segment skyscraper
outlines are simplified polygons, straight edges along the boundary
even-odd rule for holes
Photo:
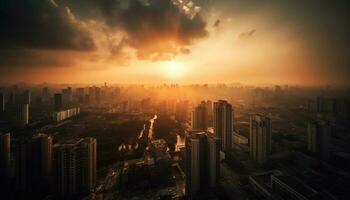
[[[77,88],[76,91],[77,96],[79,104],[80,103],[84,103],[84,94],[85,96],[84,88]]]
[[[330,156],[331,144],[331,126],[328,122],[322,121],[319,121],[315,122],[309,122],[307,127],[308,151],[309,151],[316,154],[320,159],[324,160],[328,160]]]
[[[206,105],[208,116],[208,127],[212,127],[213,125],[213,105],[212,101],[208,100],[207,102],[206,100]]]
[[[32,171],[35,176],[35,178],[36,182],[40,182],[41,184],[45,184],[49,183],[52,173],[52,157],[53,139],[51,136],[44,134],[37,134],[32,137],[31,142],[31,151],[32,157],[31,162],[37,163],[37,166]]]
[[[221,146],[222,144],[221,150],[224,151],[228,150],[232,148],[232,144],[233,126],[233,119],[234,115],[232,105],[227,102],[228,101],[222,100],[217,101],[219,102],[214,102],[214,133],[217,137],[221,139],[222,143]]]
[[[62,103],[64,106],[68,106],[72,101],[72,88],[70,87],[68,87],[62,90]]]
[[[0,182],[1,182],[9,178],[11,174],[10,171],[10,133],[0,133]]]
[[[186,195],[191,199],[195,199],[200,193],[209,189],[215,188],[217,182],[220,175],[219,160],[220,143],[220,139],[207,132],[203,132],[193,131],[186,138]]]
[[[23,103],[25,104],[29,104],[27,105],[31,104],[31,94],[29,90],[25,90],[23,94]]]
[[[58,93],[57,92],[54,96],[54,107],[55,111],[60,111],[62,108],[62,94]]]
[[[29,105],[27,104],[21,104],[21,103],[17,105],[16,114],[16,119],[15,124],[17,128],[21,128],[21,129],[26,127],[29,123]]]
[[[50,101],[50,95],[48,87],[44,87],[42,90],[42,101],[46,104],[48,104]]]
[[[15,167],[16,189],[19,191],[24,192],[39,191],[42,189],[47,189],[48,185],[50,181],[52,165],[52,137],[48,135],[44,134],[34,135],[32,138],[20,138],[17,142],[15,148]]]
[[[96,139],[92,138],[86,138],[82,139],[76,139],[62,144],[58,144],[54,145],[54,170],[55,188],[57,189],[57,193],[62,197],[71,197],[80,193],[87,192],[91,192],[94,188],[96,184]]]
[[[0,113],[4,112],[5,110],[5,95],[2,93],[0,93]]]
[[[194,108],[194,110],[192,113],[192,130],[197,130],[206,131],[208,127],[208,114],[206,104],[203,100],[200,104]]]
[[[264,164],[267,160],[271,150],[271,126],[270,119],[267,117],[258,114],[250,117],[250,156],[252,160],[259,164]]]

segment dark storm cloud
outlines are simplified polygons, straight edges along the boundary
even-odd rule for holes
[[[178,53],[182,53],[184,48],[188,52],[187,45],[191,45],[194,40],[206,37],[207,36],[206,25],[202,18],[196,14],[192,19],[183,12],[169,0],[155,0],[149,1],[145,4],[135,0],[133,0],[127,8],[120,11],[119,24],[127,34],[126,41],[128,45],[137,50],[137,55],[139,59],[146,59],[157,60],[170,59]]]
[[[59,59],[55,57],[57,56],[49,56],[48,58],[47,54],[43,53],[39,51],[35,51],[26,49],[18,48],[9,48],[5,49],[0,49],[0,66],[5,66],[9,64],[10,63],[11,64],[11,68],[15,68],[24,66],[29,67],[55,66],[58,66],[63,64],[67,64],[68,60],[66,59]]]
[[[196,6],[192,3],[190,8],[185,5],[176,5],[170,0],[93,0],[87,0],[87,4],[94,6],[100,10],[90,14],[85,11],[77,11],[78,15],[86,18],[97,17],[103,20],[111,29],[124,31],[126,35],[123,41],[123,47],[127,46],[135,49],[138,58],[148,60],[157,60],[170,59],[180,53],[184,53],[188,54],[190,50],[188,47],[194,40],[206,37],[208,34],[206,30],[206,24],[200,15],[186,12],[194,12]],[[69,2],[65,3],[73,8],[78,8],[79,2],[83,1]],[[182,10],[185,6],[188,11]],[[110,46],[115,46],[118,44],[113,44]]]
[[[79,50],[84,51],[93,50],[95,47],[94,43],[89,33],[78,25],[74,20],[68,8],[62,7],[56,4],[54,0],[4,0],[1,4],[0,21],[1,19],[0,34],[0,48],[6,48],[10,47],[19,48],[55,49],[62,50]]]

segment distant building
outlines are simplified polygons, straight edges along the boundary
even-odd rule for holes
[[[23,103],[25,104],[29,104],[27,105],[31,104],[31,94],[29,90],[25,90],[23,94]]]
[[[216,185],[220,176],[219,156],[220,146],[220,139],[211,134],[207,132],[191,132],[186,138],[185,144],[186,152],[186,195],[191,199],[195,199],[200,193],[209,189],[215,188]]]
[[[212,127],[213,125],[213,105],[212,101],[208,100],[207,102],[206,100],[206,107],[208,115],[207,114],[208,118],[208,127]]]
[[[228,103],[229,102],[222,100],[217,101],[219,102],[214,102],[214,132],[217,137],[221,139],[222,143],[221,146],[222,144],[221,150],[226,151],[224,150],[228,150],[232,148],[232,142],[233,124],[234,114],[233,110],[232,105]]]
[[[58,195],[64,198],[72,197],[82,193],[88,193],[95,189],[96,183],[96,139],[92,138],[84,138],[82,139],[76,139],[65,143],[59,144],[54,145],[54,179],[56,191]]]
[[[29,123],[29,105],[27,104],[18,104],[17,106],[16,113],[16,117],[15,122],[16,128],[21,128],[21,129],[26,127]]]
[[[80,104],[84,103],[84,97],[85,95],[84,88],[77,88],[76,91],[77,96],[78,100],[78,101]]]
[[[57,92],[54,96],[54,107],[55,111],[60,111],[62,108],[62,94],[58,93]]]
[[[76,108],[72,108],[64,110],[63,110],[56,112],[53,113],[53,121],[58,122],[65,120],[80,114],[80,107],[74,107]]]
[[[10,133],[0,133],[0,182],[9,178],[10,178],[11,174],[10,159],[11,141],[11,137]]]
[[[46,104],[50,103],[50,95],[48,87],[44,87],[43,89],[42,87],[42,101]]]
[[[307,132],[307,138],[308,144],[307,142],[308,151],[316,154],[320,159],[324,160],[328,160],[330,156],[331,144],[331,126],[328,122],[320,121],[318,122],[312,122],[308,123]]]
[[[194,108],[194,110],[192,113],[192,130],[197,130],[206,131],[208,127],[208,113],[206,104],[203,100],[200,104]]]
[[[0,113],[5,111],[5,95],[2,93],[0,93]]]
[[[65,106],[69,105],[72,101],[72,88],[70,87],[66,87],[68,88],[62,89],[62,104]]]
[[[271,150],[271,126],[270,119],[267,117],[260,115],[253,115],[250,119],[250,156],[252,160],[259,164],[264,164],[267,160]]]

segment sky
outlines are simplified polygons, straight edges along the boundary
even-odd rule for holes
[[[322,0],[315,1],[311,0],[297,1],[291,0],[116,0],[4,0],[0,2],[0,82],[61,83],[137,83],[141,84],[178,83],[182,84],[207,83],[280,84],[313,85],[349,85],[350,63],[350,3],[345,0],[330,1]]]

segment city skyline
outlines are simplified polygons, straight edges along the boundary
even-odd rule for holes
[[[266,0],[19,0],[0,0],[0,199],[73,200],[320,200],[350,200],[350,95],[350,0],[344,0]]]

